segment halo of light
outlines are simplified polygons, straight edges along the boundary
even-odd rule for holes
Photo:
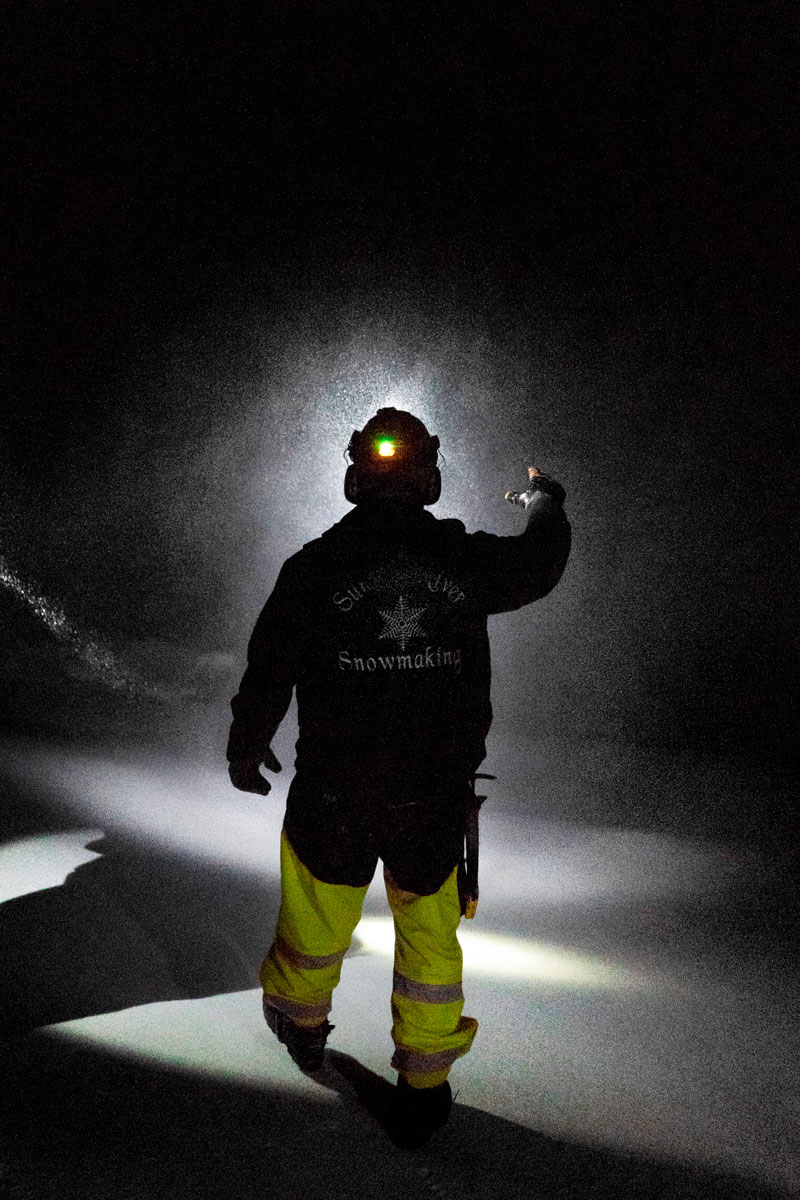
[[[617,990],[644,985],[645,980],[635,972],[593,956],[575,954],[554,946],[549,946],[524,939],[471,930],[462,925],[458,935],[463,953],[465,974],[488,974],[492,977],[542,982],[563,987]],[[394,954],[394,928],[391,918],[363,917],[357,928],[356,939],[368,950],[390,957]]]

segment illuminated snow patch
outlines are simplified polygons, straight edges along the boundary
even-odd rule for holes
[[[88,829],[35,836],[18,840],[0,848],[0,903],[41,890],[61,885],[75,868],[98,857],[96,853],[85,848],[87,844],[102,837],[102,830]]]
[[[52,1027],[52,1031],[71,1040],[86,1042],[126,1056],[258,1086],[286,1088],[311,1094],[320,1102],[337,1099],[301,1074],[284,1049],[267,1029],[262,1016],[260,989],[198,999],[170,1001],[143,1005],[68,1022]]]
[[[187,758],[151,753],[125,760],[97,753],[77,753],[34,745],[0,744],[4,775],[40,788],[52,802],[83,826],[103,826],[107,832],[129,835],[263,879],[276,879],[279,873],[279,847],[289,772],[272,779],[273,790],[267,798],[234,791],[223,765],[204,766]],[[607,898],[651,905],[663,900],[720,895],[742,885],[757,866],[755,857],[739,851],[733,857],[726,846],[649,832],[532,819],[492,810],[482,822],[481,871],[486,883],[481,912],[492,915],[493,927],[502,929],[509,906],[585,905]]]
[[[279,837],[283,816],[284,794],[280,785],[266,798],[234,791],[223,769],[211,771],[174,762],[126,762],[98,756],[61,755],[56,763],[54,753],[33,748],[16,766],[16,774],[47,789],[71,813],[111,830],[128,833],[261,877],[273,877],[279,873]]]
[[[488,974],[495,978],[542,981],[563,986],[615,990],[641,985],[643,978],[631,971],[609,963],[600,958],[582,955],[512,937],[471,931],[461,927],[458,936],[463,952],[465,974]],[[369,950],[391,957],[394,953],[394,926],[390,918],[363,918],[357,929],[356,938]]]

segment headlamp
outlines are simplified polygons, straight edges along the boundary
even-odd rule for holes
[[[351,461],[346,472],[344,484],[345,496],[350,503],[357,504],[370,497],[395,497],[425,506],[433,504],[439,499],[441,480],[438,465],[439,438],[429,434],[423,422],[412,414],[390,407],[379,410],[363,429],[353,431],[347,449]]]

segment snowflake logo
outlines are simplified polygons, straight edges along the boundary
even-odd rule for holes
[[[424,612],[425,608],[412,609],[406,607],[404,599],[400,596],[394,609],[390,611],[379,610],[385,622],[385,626],[379,638],[390,638],[399,641],[401,650],[405,650],[406,642],[415,637],[425,637],[425,632],[419,624],[417,618]]]

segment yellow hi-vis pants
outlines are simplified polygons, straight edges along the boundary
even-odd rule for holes
[[[387,895],[394,919],[395,949],[392,1000],[394,1055],[390,1063],[413,1086],[424,1088],[444,1082],[455,1059],[467,1053],[477,1030],[477,1020],[462,1016],[464,1000],[461,986],[462,956],[456,933],[461,916],[455,869],[439,891],[427,897],[400,890],[385,871]],[[339,981],[342,962],[360,917],[367,888],[330,884],[317,880],[299,860],[284,831],[281,837],[281,875],[282,901],[274,940],[259,975],[267,1002],[299,1024],[313,1026],[326,1020],[332,1006],[332,993]]]

